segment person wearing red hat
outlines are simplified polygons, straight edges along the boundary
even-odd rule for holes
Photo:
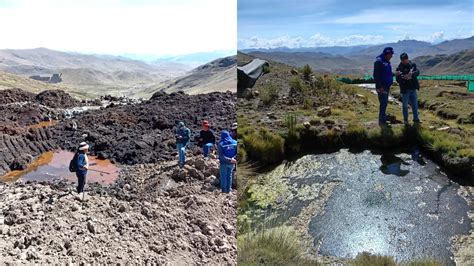
[[[210,128],[209,122],[205,119],[202,124],[202,129],[200,132],[199,141],[199,145],[203,148],[203,152],[204,158],[208,158],[209,153],[215,145],[215,137],[214,133]]]

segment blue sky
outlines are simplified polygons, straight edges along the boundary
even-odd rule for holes
[[[306,0],[281,1],[275,0],[238,0],[238,49],[246,48],[305,47],[343,45],[376,44],[408,39],[414,39],[432,42],[467,37],[474,35],[474,0],[461,0],[457,1],[449,0],[417,0],[378,1],[370,0],[357,1],[331,0],[318,0],[314,1]]]
[[[236,37],[237,19],[237,0],[99,0],[0,0],[0,48],[21,49],[43,47],[57,50],[89,53],[108,54],[142,54],[162,56],[190,54],[204,52],[227,51],[231,54],[235,54],[237,41]]]

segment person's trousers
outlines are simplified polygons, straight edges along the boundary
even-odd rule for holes
[[[204,157],[208,157],[209,153],[209,152],[214,145],[213,143],[207,143],[203,145],[203,151]]]
[[[413,116],[413,121],[419,121],[418,114],[418,109],[417,94],[416,89],[408,89],[407,92],[402,94],[402,110],[405,123],[406,122],[408,122],[408,104],[410,104],[412,108]]]
[[[76,176],[78,179],[78,184],[76,189],[77,193],[80,193],[84,191],[84,187],[85,187],[87,171],[82,171],[78,170],[77,172],[76,170]]]
[[[228,193],[231,191],[232,181],[232,177],[234,166],[234,164],[220,162],[220,186],[223,193]]]
[[[183,143],[177,143],[177,147],[179,156],[179,162],[180,164],[184,164],[185,162],[185,153],[186,145]]]
[[[390,88],[384,88],[384,92],[382,93],[378,93],[379,107],[379,124],[384,124],[387,122],[387,118],[386,111],[388,105],[389,93]]]

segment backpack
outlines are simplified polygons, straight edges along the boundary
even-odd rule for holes
[[[71,160],[69,164],[69,171],[72,172],[77,172],[78,169],[77,165],[79,154],[80,153],[76,152]]]

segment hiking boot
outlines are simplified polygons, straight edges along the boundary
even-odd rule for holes
[[[412,121],[417,124],[421,124],[422,122],[418,119]]]

